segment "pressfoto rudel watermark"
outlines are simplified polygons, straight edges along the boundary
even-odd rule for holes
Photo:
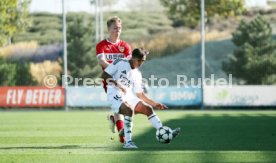
[[[214,73],[213,75],[212,73],[210,77],[205,77],[203,81],[202,78],[189,78],[185,75],[176,75],[175,79],[169,78],[171,79],[165,78],[158,78],[154,76],[156,75],[152,75],[148,78],[143,78],[142,81],[143,84],[151,87],[152,88],[164,88],[168,87],[172,85],[176,86],[177,88],[186,87],[191,87],[200,88],[204,83],[204,85],[213,86],[227,86],[232,87],[232,74],[228,74],[228,79],[222,78],[215,78],[215,77]],[[102,78],[77,78],[70,75],[64,76],[63,74],[62,79],[62,87],[65,87],[65,85],[70,85],[70,87],[102,87]],[[49,88],[53,88],[57,86],[58,86],[58,80],[56,76],[52,75],[48,75],[44,77],[43,81],[45,86]],[[173,84],[170,84],[170,81],[172,81],[174,80]],[[111,83],[108,80],[107,83]]]

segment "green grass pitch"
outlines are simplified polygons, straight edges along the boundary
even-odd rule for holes
[[[184,162],[191,163],[195,162],[200,163],[248,163],[265,162],[276,163],[276,111],[185,111],[181,110],[173,111],[156,111],[165,126],[175,127],[181,127],[182,131],[180,136],[175,139],[169,144],[159,144],[155,138],[155,131],[151,126],[146,117],[142,115],[135,115],[134,122],[133,139],[136,143],[139,149],[135,150],[128,150],[122,149],[122,145],[118,141],[117,134],[113,134],[109,131],[106,116],[109,112],[105,110],[99,110],[95,111],[72,111],[68,112],[60,111],[0,111],[0,162],[3,163],[69,163],[73,162],[82,163],[111,163],[115,162],[126,163],[170,163]],[[114,136],[114,140],[110,139]]]

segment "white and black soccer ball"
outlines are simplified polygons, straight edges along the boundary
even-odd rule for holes
[[[173,133],[171,129],[172,128],[170,128],[166,126],[163,126],[159,128],[156,132],[156,136],[157,140],[161,143],[166,144],[170,143],[170,141],[171,141],[173,137]]]

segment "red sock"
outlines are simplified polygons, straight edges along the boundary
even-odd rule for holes
[[[116,123],[116,125],[118,132],[122,129],[123,129],[124,125],[124,122],[121,120],[117,120]],[[119,136],[120,142],[123,143],[125,142],[125,138],[123,136]]]
[[[124,125],[124,122],[121,120],[117,120],[116,123],[116,125],[118,132],[122,129],[123,129]]]

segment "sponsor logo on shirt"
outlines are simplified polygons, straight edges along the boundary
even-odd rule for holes
[[[119,82],[120,84],[129,88],[131,84],[131,80],[130,80],[123,74],[121,74],[119,78]]]
[[[105,54],[107,62],[108,61],[113,61],[120,58],[124,58],[124,54]]]

